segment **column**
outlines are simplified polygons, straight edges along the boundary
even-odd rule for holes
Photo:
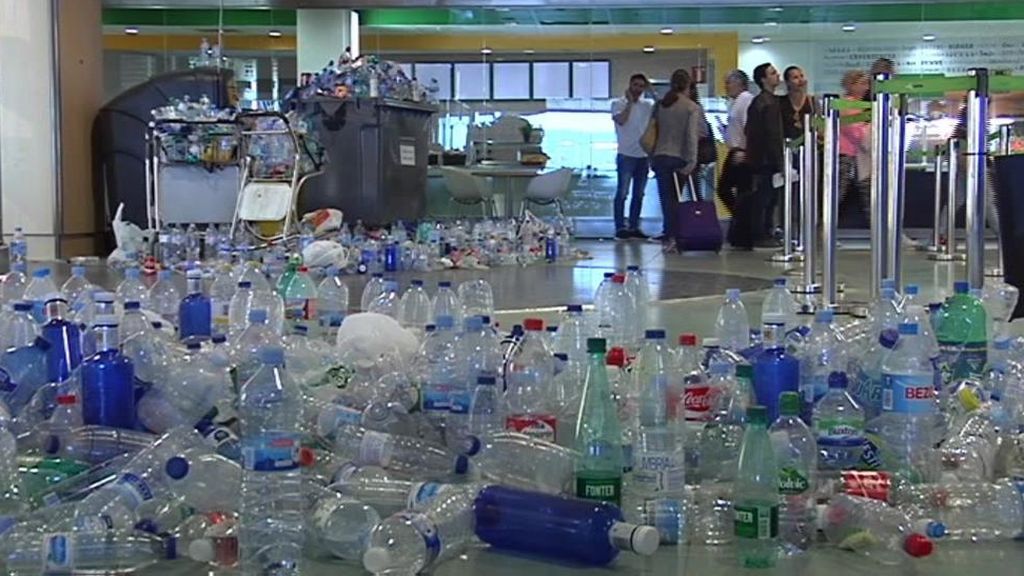
[[[353,55],[359,55],[359,18],[357,12],[345,9],[299,9],[296,14],[297,58],[298,73],[319,71],[325,67],[329,61],[337,61],[344,51],[346,46],[351,47]]]

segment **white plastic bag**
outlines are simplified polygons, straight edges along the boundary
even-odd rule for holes
[[[348,260],[348,251],[340,244],[334,241],[322,240],[318,240],[308,244],[302,252],[303,262],[310,267],[325,267],[333,265],[343,268],[347,266]]]
[[[124,204],[120,203],[112,222],[112,227],[117,247],[108,258],[108,264],[114,266],[124,262],[135,263],[134,258],[145,251],[146,234],[142,229],[133,223],[122,220]]]
[[[389,316],[369,312],[352,314],[346,317],[338,331],[337,340],[337,347],[344,365],[359,369],[370,369],[381,361],[393,364],[392,371],[400,366],[409,366],[414,361],[420,345],[415,335],[405,329],[394,319]]]
[[[343,214],[340,210],[329,208],[324,208],[303,214],[302,222],[313,226],[315,235],[321,235],[328,232],[335,231],[340,229],[343,221]]]

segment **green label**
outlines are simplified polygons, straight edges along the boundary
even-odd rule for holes
[[[610,476],[585,476],[581,475],[576,478],[576,494],[577,498],[590,500],[595,500],[607,502],[619,505],[621,501],[621,491],[622,481],[621,477]]]
[[[797,495],[802,494],[809,489],[809,483],[806,473],[796,468],[790,467],[781,467],[779,471],[778,486],[780,494],[785,495]]]
[[[737,538],[763,540],[772,539],[778,536],[778,505],[770,506],[748,506],[734,505],[734,532]]]

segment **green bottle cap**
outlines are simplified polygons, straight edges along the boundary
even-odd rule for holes
[[[795,416],[799,414],[800,408],[800,395],[795,392],[788,391],[780,394],[779,399],[780,414],[788,416]]]
[[[748,364],[738,364],[736,367],[736,375],[737,379],[753,380],[753,366]]]
[[[604,354],[606,351],[606,340],[603,338],[587,338],[587,349],[588,353],[592,354],[597,353]]]
[[[747,412],[747,417],[748,423],[766,425],[767,423],[767,411],[766,407],[758,405],[748,407]]]

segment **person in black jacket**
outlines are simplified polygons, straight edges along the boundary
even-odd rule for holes
[[[781,173],[783,166],[783,127],[779,99],[774,93],[780,82],[779,72],[769,62],[756,66],[752,78],[761,91],[749,105],[745,128],[747,161],[754,179],[754,190],[748,225],[752,243],[762,246],[777,246],[770,235],[775,217],[767,208],[776,204],[770,200],[780,192],[773,184],[773,175]]]

